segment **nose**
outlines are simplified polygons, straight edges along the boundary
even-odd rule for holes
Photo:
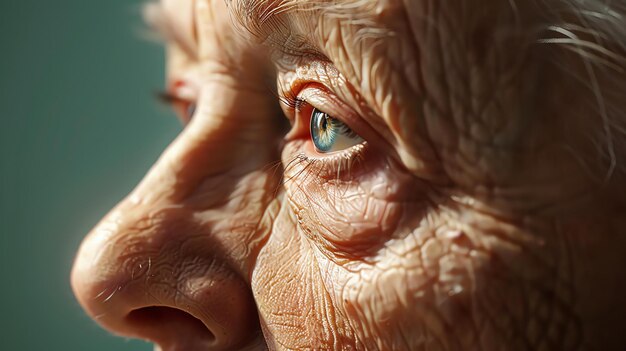
[[[185,213],[179,209],[155,209],[127,200],[110,213],[85,239],[78,253],[72,273],[72,284],[77,298],[91,317],[115,334],[146,339],[158,344],[162,350],[218,350],[231,349],[250,340],[258,331],[256,309],[247,285],[235,268],[230,266],[222,251],[224,246],[209,235],[203,235],[201,226],[189,222]]]
[[[210,159],[209,155],[224,157],[223,152],[215,152],[212,145],[198,141],[211,140],[211,131],[194,131],[195,126],[189,126],[165,153],[136,189],[107,215],[86,237],[80,247],[71,274],[72,287],[79,302],[94,320],[115,334],[153,341],[162,351],[207,350],[231,350],[263,341],[256,309],[249,285],[248,270],[255,258],[250,254],[258,249],[246,244],[262,242],[254,231],[243,231],[247,228],[257,228],[260,220],[252,212],[242,210],[242,206],[224,205],[223,197],[229,197],[228,178],[211,176],[224,174],[223,170],[210,167],[231,167],[228,162]],[[235,185],[243,195],[236,197],[245,203],[262,204],[264,200],[245,196],[259,193],[246,188],[258,188],[261,175],[255,175],[249,185],[241,180]],[[196,136],[209,133],[209,137],[200,139]]]

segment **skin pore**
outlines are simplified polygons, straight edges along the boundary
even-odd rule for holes
[[[72,287],[88,314],[112,333],[154,341],[162,350],[222,350],[245,349],[305,350],[618,350],[625,344],[626,306],[621,297],[626,287],[626,242],[625,177],[621,167],[625,102],[625,42],[612,40],[583,17],[582,1],[517,2],[488,0],[478,5],[462,0],[439,1],[165,0],[148,8],[148,18],[167,37],[168,89],[186,126],[136,188],[97,225],[81,245],[72,273]],[[341,122],[364,141],[331,153],[320,152],[311,137],[310,119],[316,110]],[[592,13],[623,25],[624,6],[606,2]]]

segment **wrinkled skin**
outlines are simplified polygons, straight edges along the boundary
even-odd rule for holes
[[[508,1],[488,0],[476,8],[464,1],[374,1],[332,10],[292,10],[273,17],[271,29],[260,28],[245,6],[271,7],[272,1],[165,0],[164,11],[179,19],[174,21],[184,43],[168,43],[168,81],[185,81],[196,93],[197,112],[136,189],[102,220],[82,243],[72,274],[72,285],[80,302],[96,321],[116,334],[153,340],[162,350],[301,349],[368,350],[618,350],[625,344],[626,307],[621,297],[626,287],[626,243],[623,176],[615,171],[608,182],[601,177],[609,167],[585,134],[599,125],[595,102],[587,86],[554,67],[554,61],[569,65],[569,72],[584,72],[584,66],[571,51],[536,44],[539,34],[529,29],[547,24],[538,5],[519,4],[514,11]],[[277,104],[277,96],[309,90],[307,102],[343,120],[367,142],[337,155],[316,153],[307,132],[310,109]],[[272,79],[278,79],[279,93],[271,93]],[[599,84],[611,84],[598,74]],[[285,129],[285,114],[293,126]]]

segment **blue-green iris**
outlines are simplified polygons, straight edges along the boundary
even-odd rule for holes
[[[339,151],[361,143],[363,139],[351,130],[346,124],[335,118],[315,108],[314,107],[311,117],[310,128],[312,140],[318,152],[325,153]]]

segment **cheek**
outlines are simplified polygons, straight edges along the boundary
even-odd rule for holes
[[[427,345],[427,349],[463,349],[486,342],[495,347],[507,344],[523,346],[527,339],[541,338],[541,328],[553,326],[559,330],[569,330],[571,321],[566,318],[570,306],[567,295],[555,296],[560,260],[568,258],[550,223],[532,218],[508,218],[492,214],[477,201],[462,201],[463,195],[426,185],[387,158],[370,152],[351,168],[329,166],[324,159],[296,161],[299,148],[287,145],[282,159],[286,165],[284,186],[285,198],[270,237],[257,262],[253,286],[260,313],[273,337],[290,338],[297,349],[308,346],[297,341],[319,343],[329,339],[328,330],[336,330],[340,337],[362,343],[363,349],[415,349],[416,345]],[[564,301],[557,321],[550,321],[550,311],[546,309],[556,299]]]
[[[577,324],[571,292],[568,287],[567,262],[571,259],[562,241],[551,229],[549,223],[533,222],[527,219],[524,224],[515,224],[468,209],[442,206],[428,213],[411,234],[401,240],[390,240],[374,259],[353,265],[341,284],[330,284],[325,288],[334,290],[335,300],[353,321],[363,339],[377,340],[388,349],[403,349],[403,343],[426,346],[425,349],[473,349],[472,345],[493,349],[508,345],[507,349],[526,349],[530,344],[534,350],[543,342],[554,342],[558,349],[567,349],[576,341],[565,338],[577,334]]]
[[[289,165],[285,171],[286,201],[297,224],[297,228],[309,241],[330,258],[339,260],[350,259],[362,259],[374,255],[388,240],[406,235],[409,227],[421,218],[427,205],[427,186],[412,175],[404,172],[394,161],[371,150],[356,159],[339,163],[325,158],[310,158],[296,162],[288,162],[299,148],[286,147],[284,156],[285,164]]]
[[[335,280],[335,274],[324,272],[315,251],[297,226],[294,216],[288,206],[283,206],[274,223],[272,234],[259,254],[252,277],[252,288],[266,339],[270,345],[280,345],[286,349],[337,349],[332,342],[337,342],[341,345],[350,345],[355,339],[346,323],[348,319],[336,307],[336,303],[325,288],[324,279]],[[333,330],[342,330],[342,332],[331,336]]]

